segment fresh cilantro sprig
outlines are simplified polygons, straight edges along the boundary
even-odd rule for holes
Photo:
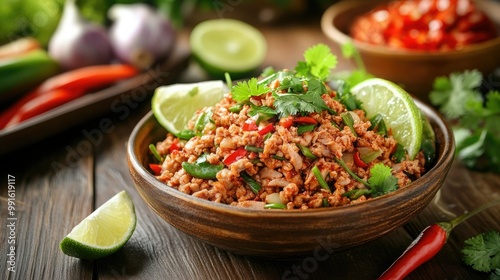
[[[300,114],[305,115],[315,112],[319,113],[324,110],[330,110],[330,108],[326,106],[321,96],[327,92],[326,88],[320,79],[311,78],[306,81],[309,89],[305,92],[294,92],[294,90],[298,89],[297,84],[290,84],[288,85],[291,90],[289,93],[272,93],[275,98],[274,106],[281,117]],[[301,80],[299,85],[303,87]]]
[[[312,76],[322,80],[323,81],[329,77],[331,69],[336,67],[337,63],[337,58],[332,54],[330,49],[327,45],[323,44],[318,44],[306,50],[304,54],[305,61],[299,61],[295,69],[298,76],[302,76],[307,77]]]
[[[452,73],[447,77],[439,77],[435,79],[433,89],[429,96],[431,103],[439,108],[440,111],[453,126],[456,145],[457,158],[463,162],[469,168],[496,172],[500,172],[500,126],[497,124],[500,119],[500,92],[492,89],[483,95],[480,90],[480,86],[482,83],[482,76],[480,72],[476,70],[468,71]]]
[[[242,102],[247,100],[253,96],[259,96],[270,92],[270,88],[265,85],[258,82],[257,78],[254,77],[246,81],[239,81],[236,85],[232,87],[231,92],[232,96],[235,101]]]
[[[362,183],[369,188],[363,189],[355,189],[347,192],[341,195],[354,200],[358,198],[363,195],[370,195],[373,197],[378,197],[396,190],[398,186],[397,183],[397,178],[392,175],[391,168],[387,166],[382,163],[378,163],[373,166],[370,170],[370,178],[366,181],[362,179],[353,172],[348,167],[342,159],[337,159],[337,162],[357,181]]]
[[[463,261],[468,265],[469,265],[476,270],[487,273],[492,272],[492,276],[500,277],[500,233],[496,231],[491,230],[470,238],[465,241],[465,245],[461,252],[463,253]]]
[[[272,108],[280,118],[292,115],[306,115],[315,112],[319,113],[324,110],[334,113],[325,103],[321,96],[327,92],[324,81],[330,74],[331,69],[335,67],[337,63],[337,59],[331,52],[328,46],[322,44],[318,44],[305,51],[304,56],[305,61],[299,61],[294,71],[283,70],[285,71],[276,72],[271,68],[267,68],[262,75],[263,79],[259,81],[255,78],[245,81],[239,82],[231,88],[232,96],[234,100],[241,103],[246,101],[253,96],[257,96],[272,92],[274,99],[274,108]],[[276,89],[272,90],[267,84],[276,79],[279,79],[279,85]],[[253,113],[258,109],[252,108]]]

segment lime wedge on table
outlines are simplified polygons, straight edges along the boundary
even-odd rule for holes
[[[382,115],[386,126],[392,130],[392,134],[395,140],[405,147],[412,160],[418,152],[420,148],[423,136],[423,125],[420,111],[411,96],[399,86],[387,80],[377,78],[373,78],[364,81],[354,86],[351,91],[363,104],[365,110],[369,119],[378,113]]]
[[[135,206],[126,192],[122,191],[111,198],[73,228],[71,232],[61,241],[60,246],[61,250],[67,255],[83,259],[95,259],[107,256],[119,250],[129,239],[135,230],[136,224]]]
[[[256,69],[261,65],[266,55],[267,49],[267,44],[265,39],[261,32],[254,27],[242,21],[231,19],[215,19],[204,21],[195,26],[190,34],[189,39],[192,53],[202,67],[210,74],[214,77],[223,78],[225,72],[228,72],[232,78],[237,79],[242,78]]]
[[[185,128],[191,118],[195,115],[196,111],[205,107],[212,106],[219,102],[229,90],[224,82],[218,80],[216,81],[208,81],[196,83],[182,84],[176,84],[158,87],[155,92],[152,98],[152,111],[159,123],[172,134],[177,135]]]

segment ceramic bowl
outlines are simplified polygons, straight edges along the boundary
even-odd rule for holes
[[[416,101],[423,113],[428,116],[436,134],[437,154],[435,164],[427,173],[407,187],[362,203],[340,207],[303,210],[276,210],[266,209],[258,210],[220,204],[191,196],[170,187],[156,179],[147,169],[148,164],[152,159],[149,153],[148,145],[164,139],[166,132],[159,124],[151,112],[142,119],[133,130],[127,144],[128,166],[137,191],[154,212],[177,229],[191,236],[220,248],[239,254],[269,258],[285,258],[314,253],[334,252],[358,246],[387,234],[408,222],[429,204],[443,183],[451,166],[454,155],[454,139],[450,129],[436,112],[422,102]]]
[[[395,50],[387,47],[358,42],[354,42],[363,60],[367,71],[376,76],[399,83],[410,93],[422,100],[427,101],[434,79],[439,76],[446,76],[453,72],[469,69],[477,69],[485,75],[490,75],[500,64],[500,36],[491,40],[468,46],[460,50],[443,52],[423,52],[408,50]],[[349,35],[350,27],[355,18],[371,10],[378,5],[389,0],[374,0],[368,1],[358,0],[339,1],[325,10],[321,20],[321,28],[325,36],[340,46],[353,40]],[[492,1],[481,0],[476,2],[479,8],[486,12],[492,20],[500,26],[500,3]]]

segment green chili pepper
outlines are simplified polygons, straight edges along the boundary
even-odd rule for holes
[[[319,166],[314,166],[312,169],[312,171],[318,182],[321,187],[326,190],[331,191],[330,188],[325,180],[318,167]]]
[[[244,171],[243,170],[240,174],[240,175],[243,179],[249,186],[254,193],[257,194],[261,188],[260,184],[256,181],[249,175]]]
[[[316,160],[317,158],[317,156],[312,153],[310,149],[306,147],[299,144],[297,144],[302,154],[306,157],[312,160]]]
[[[313,131],[316,126],[317,125],[311,124],[309,125],[301,125],[297,127],[297,133],[300,135],[304,134],[302,133]]]
[[[186,140],[188,140],[195,136],[196,136],[196,134],[194,130],[186,129],[184,129],[177,135],[176,136],[181,139]]]
[[[240,112],[243,106],[244,105],[240,103],[230,107],[229,110],[231,112],[236,113]]]
[[[223,164],[214,165],[209,163],[206,159],[206,154],[200,156],[195,163],[183,162],[182,167],[187,173],[196,178],[205,179],[216,179],[216,174],[224,168]]]

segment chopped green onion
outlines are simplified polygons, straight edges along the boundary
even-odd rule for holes
[[[330,205],[327,198],[323,198],[322,202],[322,206],[325,207],[329,207]]]
[[[284,160],[288,160],[284,157],[279,156],[275,155],[272,155],[272,158],[279,160],[286,161]]]
[[[326,190],[331,191],[330,188],[325,180],[318,167],[319,166],[314,166],[312,169],[312,171],[318,182],[321,187]]]
[[[354,128],[354,120],[350,112],[345,112],[347,113],[342,113],[341,116],[344,123],[344,124],[348,126],[355,137],[357,137],[357,134]]]
[[[225,72],[224,75],[226,80],[226,84],[229,89],[230,90],[231,90],[233,85],[231,77],[229,73],[227,72]]]
[[[317,156],[312,153],[310,149],[306,147],[299,144],[296,144],[299,148],[302,154],[306,157],[312,160],[316,160],[317,158]]]
[[[264,149],[263,148],[247,145],[243,148],[248,151],[253,152],[259,153],[264,151]]]
[[[269,203],[271,204],[267,204],[263,207],[266,209],[287,209],[287,208],[285,204],[275,203]]]
[[[240,175],[243,179],[249,186],[252,191],[256,194],[258,193],[261,188],[260,184],[256,181],[249,175],[244,171],[243,170],[240,174]]]
[[[366,195],[371,193],[371,190],[369,189],[354,189],[352,190],[351,190],[342,194],[342,196],[347,197],[352,200],[356,200],[357,199],[363,195]]]
[[[149,149],[157,160],[160,162],[164,161],[163,160],[163,157],[161,156],[156,148],[157,147],[153,144],[150,144],[149,147]]]

